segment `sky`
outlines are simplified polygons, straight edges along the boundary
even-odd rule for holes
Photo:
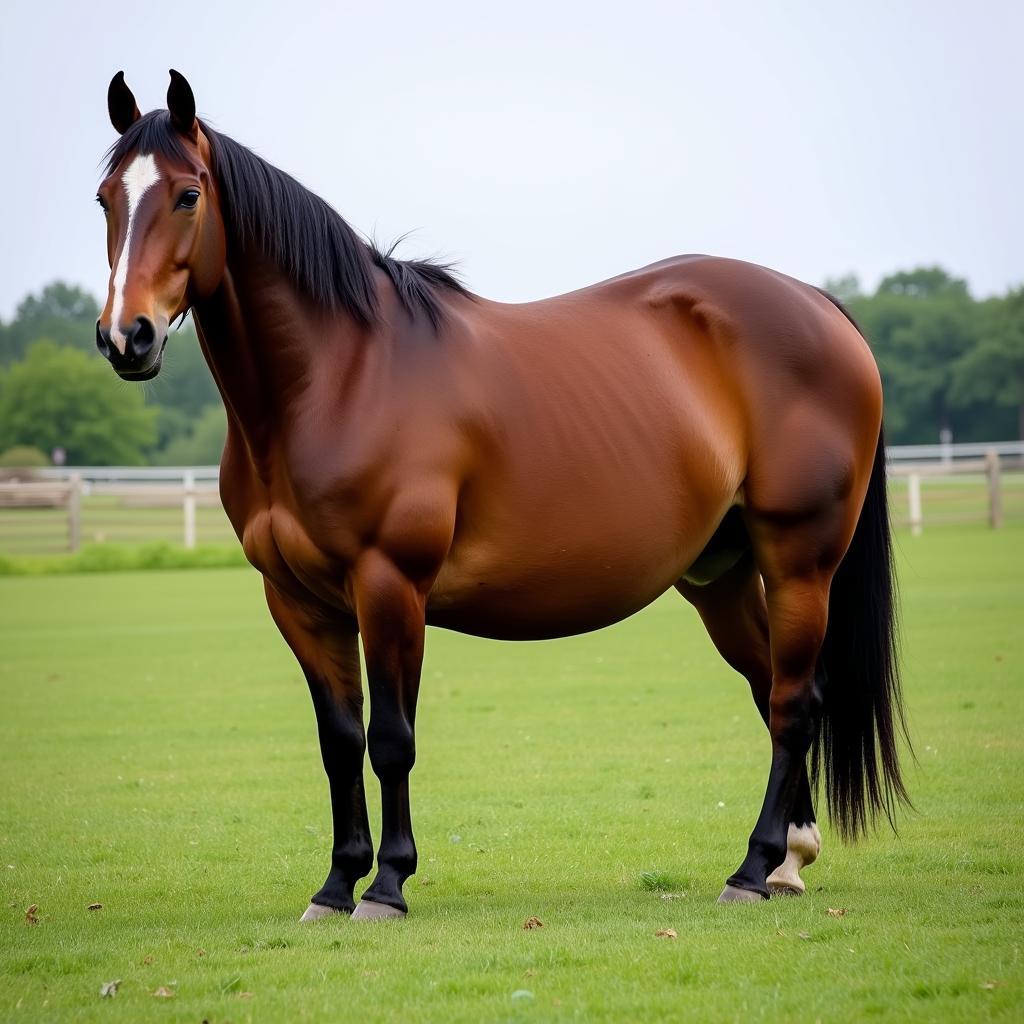
[[[0,256],[0,317],[9,318],[24,295],[58,278],[107,294],[103,215],[93,200],[102,153],[114,138],[104,101],[110,76],[123,69],[143,111],[165,106],[168,67],[187,75],[201,116],[320,193],[357,229],[384,242],[410,231],[400,254],[453,257],[470,289],[498,300],[521,301],[566,291],[675,254],[703,251],[755,261],[816,283],[853,271],[870,288],[888,271],[940,263],[984,296],[1024,282],[1024,4],[1016,0],[843,2],[603,2],[596,0],[448,3],[213,0],[196,5],[20,1],[5,6],[0,44],[0,95],[5,98],[0,193],[5,198]]]

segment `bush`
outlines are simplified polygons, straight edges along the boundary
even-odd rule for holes
[[[35,468],[46,467],[50,465],[50,461],[46,454],[37,447],[26,445],[15,445],[0,454],[0,468]]]
[[[75,554],[43,556],[9,556],[0,554],[0,576],[43,575],[204,568],[236,567],[248,565],[242,550],[238,545],[203,545],[191,550],[162,541],[133,547],[110,544],[94,544],[85,546]]]

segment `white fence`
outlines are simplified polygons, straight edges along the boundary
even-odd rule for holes
[[[6,531],[0,530],[0,550],[23,547],[26,536],[36,542],[28,547],[53,548],[55,524],[52,515],[59,509],[66,519],[66,550],[77,551],[83,540],[83,510],[103,510],[125,512],[139,523],[141,535],[127,539],[175,539],[191,550],[198,543],[197,510],[201,508],[220,508],[217,467],[148,468],[144,467],[69,467],[33,471],[30,479],[0,479],[0,526],[9,527]],[[179,510],[179,526],[176,537],[168,530],[167,511]],[[87,539],[102,541],[109,539],[105,529],[93,532]],[[40,530],[27,534],[26,529],[32,518],[39,519]],[[155,520],[146,510],[165,510],[164,516]],[[225,529],[216,530],[219,539],[225,538]]]
[[[204,517],[205,536],[198,535],[197,509],[219,509],[218,466],[196,467],[52,467],[31,471],[29,480],[0,480],[0,526],[13,521],[3,515],[22,513],[21,524],[31,509],[47,509],[65,519],[64,528],[50,518],[50,543],[75,552],[84,540],[106,540],[105,532],[95,529],[83,536],[83,504],[92,509],[102,502],[128,512],[136,508],[141,523],[144,509],[165,509],[160,528],[166,536],[170,527],[165,514],[178,509],[177,539],[188,549],[210,536],[226,540],[231,536],[221,514],[217,521]],[[940,521],[977,521],[983,517],[996,529],[1004,522],[1004,480],[1015,474],[1009,514],[1016,517],[1018,503],[1024,508],[1024,441],[976,444],[892,446],[886,452],[891,481],[894,519],[919,535],[927,517]],[[0,530],[0,551],[21,547],[13,532]],[[943,499],[953,511],[944,517],[941,511]],[[962,499],[970,490],[970,500]]]

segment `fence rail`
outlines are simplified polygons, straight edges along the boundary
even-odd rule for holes
[[[133,482],[86,479],[84,473],[74,471],[63,477],[26,481],[12,480],[0,481],[0,552],[43,554],[64,550],[74,552],[85,542],[134,544],[155,540],[173,541],[191,550],[199,542],[226,542],[235,538],[222,509],[216,482],[200,481],[188,472],[156,481]]]
[[[53,467],[31,471],[31,479],[0,479],[0,554],[76,551],[83,543],[111,542],[134,544],[152,540],[169,540],[193,549],[198,542],[231,542],[235,536],[220,505],[217,466],[194,467]],[[984,522],[997,529],[1007,520],[1024,519],[1024,441],[983,444],[896,446],[887,449],[892,517],[897,526],[908,527],[913,535],[920,534],[926,524]]]

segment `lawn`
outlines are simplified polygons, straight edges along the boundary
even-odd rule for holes
[[[1024,528],[1006,528],[940,527],[900,540],[909,716],[920,765],[907,772],[918,812],[856,847],[842,847],[825,825],[823,857],[805,872],[808,895],[756,905],[715,906],[724,878],[740,861],[765,783],[768,743],[742,681],[720,662],[690,608],[671,596],[613,630],[552,643],[505,645],[431,631],[424,673],[413,798],[421,870],[405,887],[412,910],[407,921],[360,924],[341,918],[300,926],[297,920],[327,870],[330,842],[328,801],[305,684],[264,609],[259,578],[247,569],[0,578],[0,1021],[317,1021],[1020,1020],[1024,1015]],[[117,995],[102,999],[100,986],[117,979]]]

